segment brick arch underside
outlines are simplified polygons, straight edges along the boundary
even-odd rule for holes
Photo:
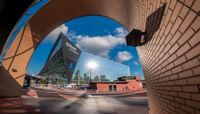
[[[32,55],[35,49],[38,45],[44,38],[45,36],[57,27],[69,20],[83,16],[94,15],[104,16],[115,20],[123,25],[127,28],[134,24],[130,19],[129,21],[129,16],[134,13],[131,6],[133,7],[134,1],[130,0],[110,0],[106,1],[98,0],[75,0],[71,1],[65,0],[50,0],[47,4],[36,13],[26,25],[19,33],[16,38],[7,52],[5,57],[2,63],[3,64],[0,68],[1,74],[0,81],[0,90],[3,91],[0,96],[20,96],[21,92],[21,88],[23,84],[27,66]]]
[[[149,106],[149,110],[150,114],[155,114],[178,113],[182,114],[187,113],[194,113],[199,114],[200,108],[200,37],[199,39],[200,34],[199,29],[200,25],[199,8],[200,0],[156,0],[152,1],[148,0],[104,0],[106,1],[98,0],[75,0],[71,1],[63,0],[51,0],[38,12],[32,18],[26,26],[19,34],[9,50],[3,62],[3,67],[1,67],[1,82],[0,90],[5,92],[1,96],[18,96],[21,94],[20,89],[23,83],[24,77],[28,63],[36,47],[48,33],[66,21],[74,18],[86,15],[102,15],[114,19],[126,27],[130,32],[133,28],[137,28],[143,31],[145,30],[146,21],[148,16],[165,4],[166,6],[162,20],[159,28],[153,35],[152,40],[143,46],[137,47],[138,52],[141,59],[147,85]],[[156,20],[159,15],[156,15],[151,22],[152,25],[156,24]],[[18,71],[14,73],[13,68]],[[14,90],[16,94],[12,94]]]

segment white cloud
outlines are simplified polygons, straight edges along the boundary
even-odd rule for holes
[[[126,51],[120,51],[119,53],[118,51],[117,60],[117,61],[122,62],[130,60],[132,58],[132,54],[130,52]]]
[[[89,37],[91,36],[83,36],[81,35],[73,36],[73,40],[75,37],[77,41],[77,43],[76,45],[82,50],[96,55],[99,56],[106,58],[109,58],[108,53],[115,47],[119,45],[121,45],[125,44],[125,37],[127,33],[125,29],[121,28],[116,28],[115,33],[116,31],[116,35],[115,36],[113,35],[97,36]]]
[[[105,36],[97,36],[93,37],[85,36],[78,35],[80,36],[77,36],[78,41],[77,42],[78,47],[83,50],[87,52],[93,53],[93,54],[107,58],[108,56],[108,54],[112,48],[116,47],[117,45],[121,45],[125,42],[123,38],[118,38],[114,36],[109,35]]]
[[[118,37],[124,37],[125,39],[125,37],[128,33],[129,32],[125,29],[121,27],[117,27],[119,28],[116,28],[115,32],[117,33]]]
[[[62,24],[62,25],[53,30],[50,34],[47,35],[47,38],[51,41],[49,42],[54,42],[58,37],[58,36],[61,32],[66,35],[68,31],[68,27],[64,24]]]
[[[106,58],[110,59],[108,55],[111,50],[115,47],[119,45],[122,45],[126,43],[125,38],[125,37],[128,33],[124,28],[120,27],[116,28],[114,32],[115,32],[115,35],[109,35],[99,36],[95,36],[91,37],[86,35],[77,35],[76,32],[70,31],[69,33],[68,28],[64,23],[63,25],[62,25],[58,27],[49,34],[48,35],[49,42],[53,42],[52,43],[56,40],[58,36],[61,32],[63,33],[71,39],[71,40],[76,41],[76,43],[75,45],[81,49],[83,51],[84,51]]]

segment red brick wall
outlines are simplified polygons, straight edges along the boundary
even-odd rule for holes
[[[126,84],[116,84],[117,91],[125,91],[126,89]]]
[[[135,91],[141,91],[143,88],[143,86],[139,84],[142,83],[136,80],[126,80],[128,81],[127,88],[128,86],[128,90]]]
[[[137,48],[139,55],[141,59],[144,71],[148,94],[149,106],[149,110],[150,114],[166,114],[170,113],[174,114],[200,114],[200,30],[199,32],[200,24],[200,16],[199,18],[200,10],[200,0],[135,0],[135,5],[136,13],[135,19],[137,24],[136,27],[144,31],[147,17],[153,12],[164,4],[166,3],[166,7],[162,21],[159,29],[153,36],[152,40],[145,45]],[[155,18],[152,24],[153,25],[157,22]]]
[[[143,86],[139,84],[141,83],[141,82],[134,80],[128,80],[128,83],[119,84],[121,83],[113,84],[114,86],[115,84],[118,92],[126,91],[126,87],[127,87],[127,91],[139,91],[143,90]],[[111,84],[105,83],[106,84],[102,83],[97,83],[96,85],[98,92],[109,92],[109,85]],[[93,86],[95,86],[94,84]]]
[[[109,84],[104,84],[100,83],[99,85],[97,82],[97,90],[100,92],[108,92],[109,90]]]

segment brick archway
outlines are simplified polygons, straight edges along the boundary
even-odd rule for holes
[[[7,52],[5,57],[2,63],[4,65],[1,69],[1,74],[4,75],[0,78],[4,82],[0,88],[5,93],[0,96],[19,96],[21,87],[23,84],[24,78],[26,71],[27,66],[32,55],[34,50],[47,34],[65,22],[78,17],[92,15],[98,15],[108,17],[113,19],[117,21],[123,25],[127,28],[131,29],[132,21],[128,19],[133,12],[131,5],[131,3],[133,7],[134,1],[130,0],[125,1],[123,0],[110,0],[106,1],[98,0],[93,1],[91,0],[84,0],[86,1],[78,0],[71,1],[61,0],[50,0],[45,6],[34,15],[24,28],[24,29],[20,31],[13,43]]]
[[[199,4],[199,0],[182,1],[172,0],[157,0],[153,1],[147,0],[104,0],[106,1],[98,0],[75,0],[71,1],[63,0],[51,0],[48,4],[41,9],[38,13],[33,16],[31,20],[19,34],[6,55],[1,73],[6,81],[4,85],[11,85],[16,82],[17,87],[10,86],[6,86],[0,88],[3,91],[7,92],[5,96],[13,96],[12,90],[16,90],[16,95],[20,95],[19,90],[22,84],[27,65],[34,50],[42,39],[51,31],[69,19],[86,15],[100,15],[109,17],[119,22],[123,25],[130,31],[134,28],[137,28],[143,31],[145,30],[145,24],[148,16],[153,12],[164,4],[166,4],[166,9],[159,28],[152,37],[152,40],[145,45],[137,48],[143,67],[147,84],[148,95],[150,111],[151,114],[181,113],[194,113],[198,114],[200,111],[200,69],[200,42],[199,38],[200,34],[199,27],[200,29]],[[152,22],[153,26],[156,22],[156,15]],[[18,70],[15,73],[13,69]]]

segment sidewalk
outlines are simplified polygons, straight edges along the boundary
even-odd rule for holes
[[[41,114],[39,106],[38,98],[37,93],[35,90],[31,89],[25,89],[21,92],[24,94],[20,97],[16,98],[0,98],[0,114]]]
[[[4,99],[0,99],[0,114],[41,114],[40,111],[40,109],[39,108],[27,103],[26,99],[22,98],[2,98]]]
[[[140,96],[147,97],[147,91],[143,90],[145,91],[136,91],[122,92],[114,92],[100,93],[90,93],[91,96],[102,96],[117,97],[121,97],[132,96],[136,96],[134,97]]]

